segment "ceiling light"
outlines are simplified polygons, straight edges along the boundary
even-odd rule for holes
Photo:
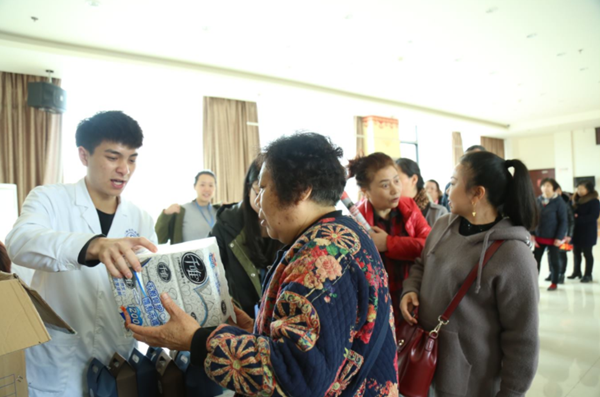
[[[86,0],[86,2],[89,6],[96,7],[100,6],[101,5],[101,1],[99,0]]]
[[[31,18],[33,22],[37,22],[39,19],[37,17],[33,16],[31,16]]]
[[[558,53],[557,56],[560,57],[567,55],[566,54],[566,52],[560,52],[562,53]]]
[[[461,60],[461,58],[458,58],[454,59],[454,62],[460,62]]]
[[[344,19],[349,20],[350,20],[354,17],[353,16],[352,14],[349,14],[345,15]]]
[[[486,13],[490,14],[493,13],[499,9],[496,7],[492,7],[488,9],[487,8]]]
[[[527,36],[528,39],[534,38],[538,35],[536,33],[532,33],[528,35]]]
[[[585,71],[589,68],[586,67],[582,67],[584,68],[580,68],[579,71]]]
[[[397,60],[400,62],[401,62],[405,59],[401,56],[399,56]]]

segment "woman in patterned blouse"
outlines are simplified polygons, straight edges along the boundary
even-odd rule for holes
[[[195,320],[181,310],[165,295],[161,297],[171,316],[170,322],[160,327],[144,328],[129,325],[136,338],[154,346],[160,345],[179,350],[190,350],[193,364],[202,365],[210,378],[239,395],[256,396],[398,396],[396,354],[392,309],[387,276],[379,254],[371,238],[352,218],[343,215],[334,209],[345,187],[345,171],[339,160],[343,151],[320,134],[304,133],[278,139],[267,147],[260,179],[260,191],[257,200],[260,209],[259,216],[271,236],[285,245],[267,276],[259,313],[255,324],[242,310],[236,310],[237,324],[225,324],[213,329],[200,328]]]

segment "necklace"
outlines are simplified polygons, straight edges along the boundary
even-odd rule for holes
[[[210,218],[210,220],[205,216],[204,212],[203,207],[198,204],[197,200],[193,200],[199,210],[202,216],[208,225],[212,228],[214,225],[215,221],[212,212],[212,207],[210,203],[208,204],[207,209],[208,214]]]

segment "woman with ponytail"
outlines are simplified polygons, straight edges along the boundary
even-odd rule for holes
[[[411,269],[409,278],[405,280],[401,308],[404,320],[412,324],[419,324],[428,331],[434,329],[438,323],[438,318],[444,311],[473,267],[478,265],[477,279],[460,303],[448,323],[439,332],[439,357],[430,395],[445,396],[495,397],[500,396],[525,396],[536,373],[539,349],[538,322],[538,306],[539,294],[537,264],[531,252],[529,231],[535,228],[538,216],[533,187],[526,166],[519,160],[505,160],[489,152],[476,152],[465,155],[455,169],[449,194],[451,213],[439,219],[428,238],[422,255]],[[491,243],[499,240],[504,242],[483,269],[484,255]],[[414,311],[418,306],[418,316],[414,316]]]
[[[431,228],[440,217],[448,213],[447,209],[441,205],[435,204],[426,191],[424,181],[421,175],[419,165],[413,160],[406,158],[400,158],[395,161],[399,169],[399,175],[402,186],[402,196],[412,198],[415,202]]]
[[[359,157],[348,162],[349,177],[355,177],[357,184],[366,198],[356,205],[372,228],[371,236],[380,253],[389,276],[389,286],[396,322],[402,321],[402,316],[399,310],[399,306],[403,280],[408,276],[409,267],[413,264],[416,258],[420,258],[430,227],[412,198],[402,197],[402,185],[400,181],[397,168],[392,158],[383,153],[374,153],[365,157]]]

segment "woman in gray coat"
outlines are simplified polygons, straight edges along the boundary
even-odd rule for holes
[[[428,331],[435,328],[441,315],[473,267],[479,265],[478,278],[461,302],[448,323],[440,330],[438,361],[430,396],[509,397],[525,396],[536,373],[539,348],[538,325],[538,307],[539,293],[536,262],[531,253],[529,230],[533,229],[537,220],[537,207],[528,171],[524,164],[518,160],[505,160],[489,152],[477,152],[464,156],[454,172],[450,194],[451,213],[439,219],[428,237],[422,256],[412,267],[408,279],[404,281],[404,294],[401,301],[401,309],[404,319],[412,324],[418,323]],[[504,240],[503,244],[482,270],[482,260],[488,247],[496,240]],[[418,306],[418,320],[412,314]],[[508,171],[514,168],[514,176]]]

